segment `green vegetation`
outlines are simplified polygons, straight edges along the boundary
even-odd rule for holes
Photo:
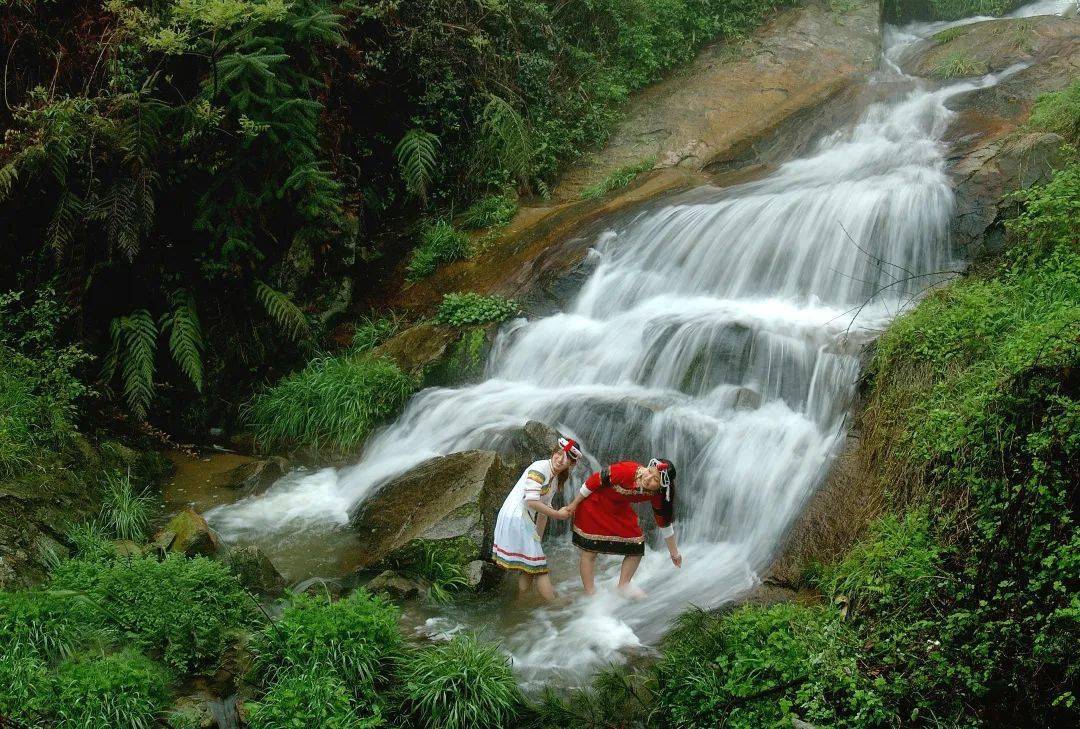
[[[944,44],[961,37],[965,35],[970,31],[970,27],[964,25],[946,29],[937,33],[932,36],[933,40],[940,44]]]
[[[123,474],[114,471],[105,473],[105,485],[102,499],[101,520],[108,530],[119,539],[141,542],[145,537],[151,511],[151,499],[143,493],[136,493],[133,487],[130,472]]]
[[[986,64],[971,59],[965,52],[957,50],[952,52],[938,63],[933,72],[935,76],[944,79],[949,79],[981,75],[987,72]]]
[[[582,190],[581,195],[582,199],[594,199],[602,197],[612,191],[626,187],[640,174],[652,168],[655,163],[655,158],[649,158],[636,163],[624,166],[610,173],[603,181]]]
[[[167,430],[204,434],[212,426],[235,426],[247,393],[308,359],[327,334],[345,281],[378,281],[399,258],[396,233],[423,220],[440,221],[463,209],[462,224],[472,229],[500,226],[513,216],[518,195],[547,194],[566,165],[606,139],[627,97],[716,38],[743,36],[784,0],[597,0],[587,3],[420,0],[354,3],[331,0],[109,0],[90,4],[14,2],[0,4],[0,24],[9,40],[0,150],[0,218],[10,223],[2,231],[0,290],[37,291],[54,283],[80,322],[60,338],[97,357],[99,367],[79,378],[105,395],[94,407],[123,406],[138,419],[151,418]],[[412,281],[470,253],[468,239],[445,220],[428,225],[408,261]],[[0,471],[15,468],[32,457],[9,443],[31,444],[21,428],[38,429],[51,409],[1,406]],[[0,405],[41,397],[33,383],[20,382],[17,364],[0,371]]]
[[[400,677],[405,706],[418,727],[425,729],[494,729],[511,725],[521,701],[514,676],[506,658],[496,646],[482,644],[470,637],[459,636],[449,642],[420,649],[406,656],[401,662]]]
[[[500,322],[519,313],[519,308],[515,302],[498,296],[487,296],[474,292],[445,294],[435,318],[437,323],[460,327],[496,322]]]
[[[468,585],[468,564],[477,557],[477,546],[468,536],[459,538],[436,540],[414,540],[402,549],[396,552],[391,562],[393,569],[428,583],[428,597],[435,603],[449,602],[453,592]]]
[[[407,278],[414,281],[430,276],[441,265],[466,258],[471,254],[471,247],[468,236],[454,228],[449,222],[439,221],[427,226],[421,234],[421,243],[413,252],[407,267]]]
[[[205,558],[187,559],[172,554],[161,561],[154,558],[118,558],[98,561],[79,559],[64,561],[55,570],[49,588],[78,596],[80,600],[68,604],[83,612],[99,624],[119,633],[125,642],[159,653],[166,664],[180,672],[195,670],[209,666],[220,657],[234,633],[252,621],[252,604],[226,566]]]
[[[55,694],[50,712],[54,719],[52,726],[75,729],[85,727],[152,727],[156,716],[165,708],[168,697],[167,673],[162,667],[143,655],[131,650],[123,650],[115,654],[82,656],[62,663],[56,670],[54,689]]]
[[[356,326],[352,342],[352,351],[359,353],[369,351],[397,334],[402,328],[402,323],[395,315],[377,318],[365,317],[360,320]]]
[[[1042,95],[1037,100],[1027,124],[1028,128],[1041,131],[1047,131],[1059,134],[1070,144],[1080,147],[1080,80],[1077,80],[1061,91]]]
[[[362,355],[336,357],[323,357],[313,360],[306,368],[289,376],[253,399],[248,416],[257,441],[262,448],[304,447],[327,453],[344,453],[357,448],[376,424],[397,412],[416,387],[416,383],[389,360]]]
[[[305,670],[292,670],[286,672],[276,680],[262,698],[251,706],[250,729],[292,729],[296,727],[325,727],[329,729],[371,729],[385,725],[378,712],[364,718],[358,715],[354,697],[349,685],[334,673],[315,669]]]
[[[903,24],[919,20],[957,20],[974,16],[989,16],[998,17],[1006,14],[1026,3],[1026,0],[886,0],[883,7],[883,17],[887,22]]]
[[[503,226],[509,223],[517,213],[518,205],[516,198],[508,194],[498,194],[482,198],[467,208],[461,220],[462,225],[468,230],[472,230]]]

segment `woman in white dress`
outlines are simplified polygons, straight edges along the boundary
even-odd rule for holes
[[[519,572],[518,583],[519,598],[523,596],[535,585],[539,594],[546,600],[554,599],[554,591],[541,541],[549,519],[565,520],[569,517],[569,511],[552,509],[551,503],[556,490],[564,484],[581,454],[578,444],[573,439],[559,438],[559,444],[548,459],[537,461],[527,467],[507,497],[499,512],[495,527],[492,557],[495,563],[506,570]]]

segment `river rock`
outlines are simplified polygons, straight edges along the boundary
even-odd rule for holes
[[[445,357],[452,346],[461,336],[460,330],[454,327],[438,325],[430,322],[424,322],[398,333],[372,350],[373,356],[390,358],[402,371],[419,380],[423,378],[428,368]]]
[[[971,72],[963,75],[975,76],[1004,70],[1017,63],[1026,63],[1055,54],[1080,36],[1080,20],[1049,16],[1040,16],[1029,18],[1015,18],[986,21],[950,29],[915,45],[902,65],[905,72],[923,77],[940,76],[952,60],[963,60],[969,67]]]
[[[289,471],[290,465],[288,460],[280,456],[273,456],[269,458],[256,460],[241,464],[229,472],[226,481],[227,486],[238,491],[242,497],[252,496],[260,494]]]
[[[184,554],[188,556],[212,556],[221,549],[221,542],[202,516],[190,508],[185,508],[170,520],[167,525],[155,534],[151,544],[163,551]]]
[[[429,459],[383,485],[372,495],[353,508],[350,514],[350,525],[360,536],[361,546],[353,561],[360,568],[371,566],[415,539],[433,540],[467,538],[475,544],[478,558],[490,549],[497,511],[516,476],[494,451],[474,450]]]
[[[405,600],[419,597],[427,593],[427,586],[416,580],[411,579],[391,570],[385,570],[368,582],[365,588],[372,593],[385,593],[391,597],[400,600]]]
[[[559,434],[555,429],[544,423],[533,420],[528,422],[522,427],[511,430],[491,446],[500,454],[503,462],[511,473],[520,475],[530,464],[551,454],[558,445]]]
[[[254,592],[272,596],[281,595],[287,582],[263,551],[253,544],[226,548],[220,556],[220,561],[229,567],[244,587]]]

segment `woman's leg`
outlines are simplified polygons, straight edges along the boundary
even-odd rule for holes
[[[533,579],[534,577],[524,572],[519,572],[518,581],[518,597],[521,598],[528,592],[532,585]]]
[[[631,587],[630,583],[640,564],[643,556],[637,555],[629,555],[624,557],[621,568],[618,589],[630,597],[641,597],[645,596],[645,592],[635,587]]]
[[[538,592],[545,601],[552,601],[555,597],[555,593],[551,579],[549,574],[546,573],[536,576],[535,583]]]
[[[591,595],[595,594],[594,576],[597,553],[579,549],[579,570],[584,590],[587,595]]]

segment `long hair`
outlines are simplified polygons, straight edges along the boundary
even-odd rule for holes
[[[662,463],[667,465],[667,472],[669,479],[669,486],[659,508],[655,511],[670,524],[674,522],[676,495],[676,470],[674,465],[669,459],[657,459]]]

